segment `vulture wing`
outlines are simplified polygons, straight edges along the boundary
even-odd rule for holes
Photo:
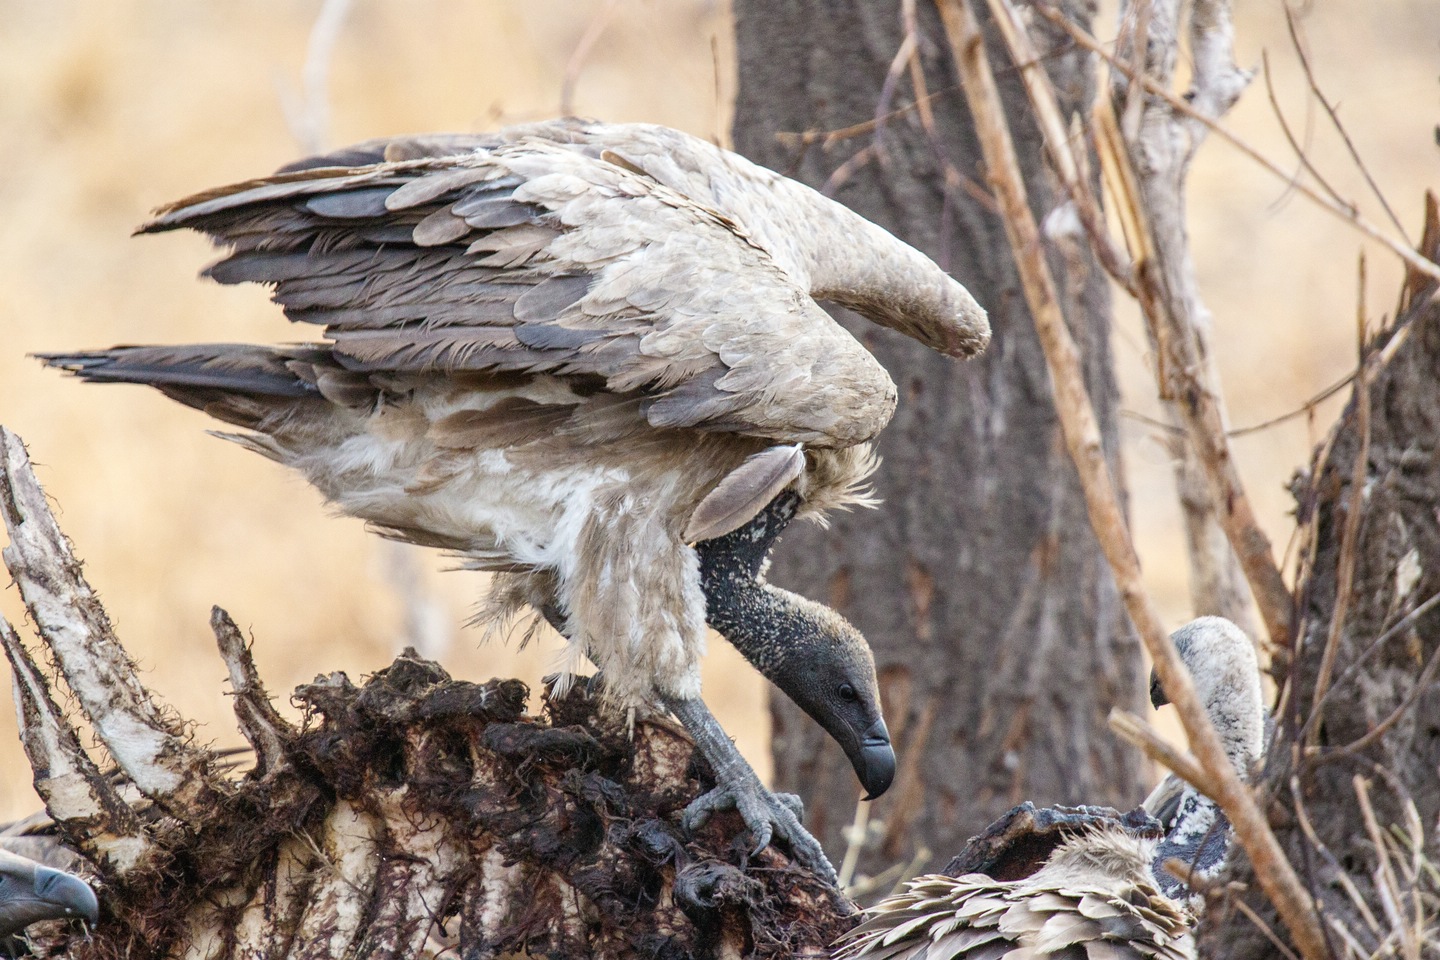
[[[873,322],[897,330],[942,353],[968,358],[986,347],[990,334],[987,316],[966,290],[923,254],[846,207],[805,186],[693,136],[663,126],[644,124],[610,124],[568,118],[515,126],[486,134],[428,134],[377,139],[291,164],[281,172],[324,166],[355,166],[490,151],[509,143],[541,141],[611,163],[653,180],[739,224],[810,296],[847,306]]]
[[[477,153],[374,163],[363,167],[311,167],[203,193],[163,210],[143,231],[189,227],[208,233],[232,252],[208,270],[220,283],[265,282],[292,320],[324,325],[336,360],[353,371],[372,373],[548,372],[618,394],[639,394],[648,420],[655,427],[722,431],[819,446],[846,447],[875,436],[893,412],[896,390],[880,364],[810,298],[807,290],[736,221],[628,168],[547,141],[523,139]]]

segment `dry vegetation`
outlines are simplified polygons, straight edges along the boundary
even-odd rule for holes
[[[477,648],[478,634],[459,628],[477,585],[472,574],[437,575],[443,560],[381,543],[353,521],[331,520],[309,487],[240,449],[203,436],[204,419],[144,390],[90,390],[40,369],[27,352],[137,342],[289,339],[297,336],[259,290],[224,289],[192,279],[211,254],[197,238],[127,239],[149,208],[199,188],[265,171],[300,152],[281,105],[295,88],[317,3],[184,4],[173,0],[0,0],[0,136],[11,162],[0,187],[0,344],[0,421],[24,437],[127,647],[151,670],[146,681],[221,744],[236,741],[207,624],[211,604],[223,603],[254,636],[260,671],[273,689],[289,689],[322,671],[368,672],[385,665],[409,638],[394,582],[397,563],[415,570],[439,607],[438,653],[456,678],[540,677],[554,649]],[[611,18],[575,74],[575,111],[614,120],[652,120],[718,138],[725,131],[729,30],[722,4],[652,0],[453,3],[357,1],[335,50],[330,143],[402,131],[482,128],[556,114],[572,53],[598,18]],[[1204,149],[1191,176],[1192,230],[1201,283],[1214,314],[1219,365],[1233,421],[1240,427],[1284,414],[1348,373],[1354,364],[1355,236],[1217,141]],[[1440,8],[1430,0],[1333,0],[1302,12],[1312,57],[1327,92],[1413,236],[1420,189],[1433,182],[1437,156],[1429,134],[1440,113]],[[1172,622],[1188,616],[1183,546],[1165,447],[1143,421],[1125,427],[1131,508],[1150,587]],[[1362,183],[1320,117],[1308,112],[1280,1],[1241,10],[1238,59],[1253,66],[1267,49],[1279,94],[1314,161],[1346,196],[1365,197]],[[1338,397],[1304,416],[1236,440],[1242,471],[1272,541],[1285,544],[1292,528],[1285,482],[1336,414]],[[705,683],[719,718],[754,761],[765,762],[761,681],[728,650],[717,649]],[[1140,413],[1155,414],[1138,320],[1126,315],[1116,333],[1128,402]],[[1289,159],[1262,87],[1245,95],[1228,124],[1273,157]],[[1399,267],[1372,255],[1366,312],[1373,321],[1391,309]],[[0,786],[0,815],[28,812],[37,803],[23,776]],[[13,732],[0,733],[4,770],[24,769]],[[318,637],[350,637],[347,648],[313,646]],[[0,609],[18,622],[18,602],[6,591]]]

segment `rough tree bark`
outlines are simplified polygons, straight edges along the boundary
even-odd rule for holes
[[[1334,956],[1440,957],[1440,698],[1440,352],[1440,284],[1412,274],[1397,311],[1397,322],[1370,342],[1365,372],[1331,437],[1294,484],[1306,558],[1297,592],[1298,643],[1292,660],[1276,664],[1282,711],[1260,788],[1271,796],[1271,820],[1292,861],[1318,901]],[[1203,928],[1202,955],[1239,960],[1284,956],[1246,911],[1276,930],[1283,930],[1253,882],[1251,867],[1242,860],[1233,873],[1248,889],[1216,900]],[[1422,255],[1440,257],[1440,217],[1430,197]]]
[[[863,854],[860,871],[872,874],[927,846],[941,863],[983,825],[1017,802],[1135,804],[1140,763],[1105,727],[1111,706],[1137,707],[1143,691],[1138,648],[1086,518],[1084,502],[1057,426],[1046,368],[1000,222],[985,191],[979,151],[933,3],[900,3],[739,0],[736,9],[739,79],[734,141],[749,157],[821,188],[933,256],[966,285],[989,311],[996,336],[985,356],[961,366],[864,324],[844,322],[881,358],[901,389],[900,409],[879,442],[884,461],[877,484],[884,511],[842,517],[828,530],[796,531],[782,546],[771,576],[787,586],[831,603],[856,622],[875,648],[887,713],[902,763],[895,784],[869,815],[882,824]],[[772,698],[777,787],[803,795],[809,825],[831,850],[845,849],[841,830],[853,820],[856,792],[845,760],[788,703]],[[1109,349],[1109,299],[1104,278],[1087,253],[1062,238],[1049,249],[1115,470],[1117,394]],[[1043,220],[1060,201],[1042,166],[1041,144],[1018,79],[992,44],[1036,215]],[[1095,93],[1090,63],[1040,27],[1036,39],[1055,52],[1046,62],[1067,110],[1084,110]],[[1065,5],[1069,16],[1088,27],[1094,8],[1079,1]]]

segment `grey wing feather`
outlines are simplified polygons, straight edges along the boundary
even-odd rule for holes
[[[151,385],[176,401],[201,410],[222,421],[249,429],[259,429],[270,414],[307,401],[335,403],[344,406],[367,406],[379,392],[362,377],[338,367],[323,348],[275,348],[237,344],[208,344],[171,347],[119,347],[101,351],[38,355],[48,365],[58,367],[91,382],[125,382]]]
[[[303,351],[287,351],[241,344],[209,344],[193,346],[163,347],[119,347],[101,351],[37,355],[45,364],[66,370],[87,381],[102,382],[125,382],[204,390],[224,390],[255,395],[292,398],[318,395],[318,388],[297,375],[289,362],[306,357]]]
[[[694,542],[718,538],[739,529],[751,520],[783,490],[802,474],[805,464],[805,456],[801,445],[774,446],[751,456],[721,481],[700,503],[692,515],[683,536],[687,542]]]

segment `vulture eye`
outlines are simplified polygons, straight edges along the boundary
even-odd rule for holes
[[[837,692],[841,699],[848,702],[853,702],[858,700],[858,695],[852,685],[848,683],[842,683],[839,687]]]

